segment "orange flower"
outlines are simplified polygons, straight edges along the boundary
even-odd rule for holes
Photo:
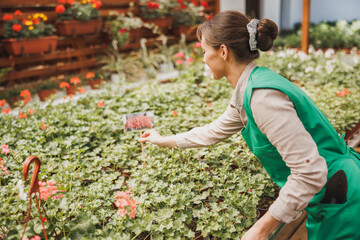
[[[81,88],[77,91],[82,94],[85,93],[85,89],[83,88]]]
[[[0,106],[3,107],[5,106],[6,102],[6,101],[7,100],[4,99],[0,100]]]
[[[11,110],[10,106],[9,108],[4,108],[2,109],[2,113],[7,114],[11,111]]]
[[[98,101],[97,104],[98,109],[99,108],[104,106],[104,102],[102,101]]]
[[[94,72],[88,72],[86,75],[86,79],[94,78],[95,76]]]
[[[5,21],[9,21],[14,19],[12,18],[14,18],[12,14],[4,14],[3,18],[1,18]]]
[[[68,0],[68,2],[67,0],[68,4],[73,5],[75,0]]]
[[[73,95],[74,94],[70,93],[68,95],[69,99],[72,99]]]
[[[208,108],[211,108],[211,104],[208,102],[206,103]]]
[[[62,81],[59,85],[59,88],[66,88],[64,87],[69,88],[69,83],[63,81],[63,83]]]
[[[81,82],[79,78],[80,77],[75,77],[70,79],[70,83],[75,84],[77,84]]]
[[[57,5],[55,9],[55,12],[59,14],[61,14],[65,12],[65,7],[62,5]]]
[[[33,25],[36,25],[40,23],[40,19],[38,18],[37,19],[33,19],[33,21],[32,19]]]
[[[22,112],[19,113],[19,117],[20,119],[23,118],[27,118],[26,114]]]
[[[99,9],[101,6],[101,2],[99,1],[95,1],[92,6],[96,9]]]
[[[204,8],[208,7],[208,2],[206,1],[201,1],[201,4]]]
[[[31,114],[35,113],[35,110],[31,108],[30,108],[28,112],[30,114]]]
[[[58,4],[66,4],[66,0],[58,0]]]
[[[44,122],[41,122],[41,129],[44,130],[45,130],[45,126]]]
[[[172,114],[174,115],[172,116],[177,116],[178,114],[177,110],[174,110]]]
[[[14,13],[15,16],[22,16],[23,14],[20,10],[16,10]]]
[[[17,32],[20,32],[22,28],[23,27],[19,24],[14,24],[12,27],[13,30]]]
[[[20,92],[20,97],[29,98],[31,95],[30,91],[27,89],[23,90]]]

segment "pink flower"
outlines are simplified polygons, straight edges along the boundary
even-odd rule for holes
[[[1,154],[5,153],[3,154],[7,155],[10,151],[10,149],[8,149],[8,145],[2,145],[2,149]]]
[[[184,60],[182,59],[178,59],[176,62],[176,64],[183,64],[184,62]]]
[[[197,42],[195,45],[196,48],[200,48],[201,46],[201,42]]]
[[[117,199],[115,203],[115,206],[119,208],[117,211],[117,214],[121,216],[119,217],[124,217],[129,213],[129,217],[131,218],[135,218],[136,210],[138,202],[131,197],[130,195],[132,195],[131,189],[130,187],[128,191],[116,193],[115,195]]]
[[[5,172],[6,176],[7,175],[11,174],[9,173],[7,167],[5,167],[6,163],[2,161],[1,157],[0,160],[0,170],[1,170]],[[1,174],[1,171],[0,172]]]
[[[193,62],[193,58],[190,57],[186,59],[186,63],[189,64],[192,62]]]
[[[185,57],[185,54],[182,52],[178,52],[178,54],[177,52],[175,56],[179,58],[181,58]]]
[[[63,194],[55,195],[56,193],[60,192],[64,192],[64,190],[58,190],[57,185],[56,187],[56,182],[55,180],[52,180],[48,181],[39,181],[38,183],[40,187],[39,186],[40,197],[45,201],[49,199],[49,198],[54,199],[58,199],[63,197],[64,196]]]

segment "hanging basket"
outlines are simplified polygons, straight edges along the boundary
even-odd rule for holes
[[[63,21],[57,24],[56,25],[58,34],[62,36],[68,36],[75,37],[79,35],[87,35],[87,34],[91,35],[95,35],[99,34],[102,30],[103,23],[102,19],[99,19],[95,20],[91,20],[86,22],[75,20]]]
[[[9,55],[18,55],[31,54],[40,53],[51,52],[55,50],[56,50],[58,37],[56,36],[45,36],[47,37],[43,37],[35,39],[26,39],[18,40],[14,38],[7,39],[3,39],[2,42],[3,43],[5,48]]]

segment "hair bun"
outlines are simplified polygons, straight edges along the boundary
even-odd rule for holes
[[[273,46],[273,42],[276,38],[278,34],[278,28],[277,26],[272,20],[268,19],[261,19],[258,25],[257,32],[257,44],[258,48],[262,51],[265,51],[269,50]]]

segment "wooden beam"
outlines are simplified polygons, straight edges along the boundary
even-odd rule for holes
[[[310,14],[310,0],[303,0],[303,6],[302,25],[302,33],[301,46],[301,50],[307,54],[308,53],[309,43],[309,32]]]

